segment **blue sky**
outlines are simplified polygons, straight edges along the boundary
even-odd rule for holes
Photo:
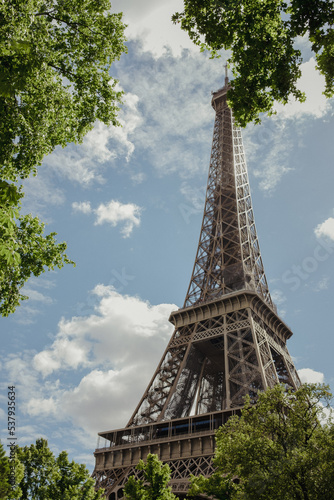
[[[183,8],[181,0],[118,0],[113,3],[115,11],[123,10],[128,26],[128,52],[115,65],[112,73],[126,93],[120,117],[122,128],[110,128],[98,123],[81,145],[69,145],[46,158],[37,177],[26,180],[25,210],[48,221],[47,231],[57,231],[59,241],[67,240],[69,256],[77,263],[28,281],[26,291],[30,298],[9,318],[1,318],[1,439],[7,439],[7,385],[17,385],[19,444],[23,446],[43,435],[56,454],[65,449],[71,457],[92,467],[98,432],[126,425],[156,367],[172,333],[168,318],[170,311],[182,306],[191,275],[200,230],[211,147],[214,113],[210,104],[212,92],[223,85],[225,57],[215,61],[192,46],[186,35],[169,21],[172,13]],[[334,388],[332,304],[333,300],[334,224],[333,175],[334,142],[333,138],[334,102],[322,96],[323,80],[316,72],[308,43],[302,39],[298,41],[304,56],[300,86],[308,95],[307,103],[277,106],[277,117],[265,118],[260,126],[249,125],[243,132],[255,217],[263,260],[270,289],[281,316],[294,333],[287,346],[304,381],[325,381]]]

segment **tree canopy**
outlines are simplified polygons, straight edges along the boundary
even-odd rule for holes
[[[290,391],[286,392],[283,386],[277,386],[259,394],[258,402],[253,406],[247,401],[240,417],[236,416],[230,418],[226,424],[217,431],[214,463],[217,468],[215,474],[209,478],[193,478],[190,493],[194,495],[204,493],[220,500],[230,499],[265,500],[332,500],[334,485],[334,427],[332,422],[326,419],[325,410],[329,408],[331,397],[327,386],[303,385],[295,392]]]
[[[184,0],[184,11],[175,14],[172,18],[175,23],[180,23],[181,27],[202,50],[208,49],[214,57],[222,48],[230,51],[228,62],[232,67],[233,75],[232,88],[228,93],[228,99],[238,123],[243,126],[252,121],[259,122],[259,112],[272,112],[275,100],[286,105],[290,96],[302,102],[306,96],[297,88],[297,81],[301,75],[302,54],[295,44],[298,37],[304,37],[309,40],[317,62],[317,68],[326,80],[325,96],[330,97],[334,96],[334,1],[292,0],[288,2],[283,0]]]
[[[129,500],[179,500],[172,492],[168,484],[170,480],[170,469],[168,464],[162,464],[156,454],[148,454],[146,461],[140,460],[137,469],[143,472],[143,479],[137,479],[133,476],[130,476],[124,488],[125,498]]]
[[[1,93],[0,108],[1,117],[0,140],[0,159],[1,177],[13,181],[29,176],[41,162],[45,155],[51,153],[57,145],[65,146],[70,142],[80,141],[98,119],[108,124],[117,124],[118,105],[121,99],[121,92],[115,89],[117,81],[111,78],[109,71],[114,60],[119,58],[124,49],[124,25],[121,21],[122,14],[109,13],[111,5],[109,0],[9,0],[0,4]]]
[[[0,445],[0,499],[14,499],[27,500],[31,499],[74,500],[98,500],[103,498],[103,490],[95,491],[94,482],[85,466],[69,460],[67,453],[63,451],[56,458],[49,448],[46,439],[38,439],[35,444],[21,448],[16,446],[15,461],[15,473],[13,477],[10,476],[10,459],[4,454],[2,445]]]
[[[0,499],[8,500],[11,499],[17,499],[21,497],[22,492],[18,485],[22,479],[24,473],[24,469],[23,465],[19,462],[13,449],[11,453],[11,459],[6,455],[4,448],[0,441]]]
[[[6,316],[15,311],[21,300],[27,298],[20,290],[31,275],[38,276],[46,269],[62,268],[65,262],[75,264],[66,256],[66,242],[57,243],[54,232],[44,236],[44,225],[36,216],[20,214],[20,199],[23,195],[12,185],[0,180],[0,314]]]
[[[33,273],[36,277],[46,268],[61,267],[65,263],[71,262],[64,252],[66,248],[65,243],[56,245],[55,234],[43,236],[44,226],[37,218],[22,215],[20,200],[24,195],[20,184],[24,178],[36,173],[44,157],[49,154],[59,145],[64,147],[71,142],[80,142],[88,131],[92,129],[97,119],[107,124],[117,125],[117,114],[123,93],[116,88],[117,81],[110,76],[110,68],[126,49],[124,45],[124,28],[121,13],[110,13],[110,0],[10,0],[0,3],[0,225],[0,312],[5,316],[14,311],[23,295],[18,290]],[[9,294],[13,294],[14,299],[9,299]]]

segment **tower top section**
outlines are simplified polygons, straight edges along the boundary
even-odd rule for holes
[[[212,105],[216,112],[209,172],[203,220],[197,253],[192,276],[184,305],[186,307],[214,300],[230,293],[243,290],[253,290],[271,307],[273,307],[264,271],[255,225],[245,156],[240,128],[235,125],[232,110],[228,107],[227,98],[227,92],[231,87],[225,65],[225,83],[223,87],[212,93]]]
[[[223,87],[214,92],[212,92],[212,99],[211,103],[216,112],[220,107],[227,106],[227,93],[230,88],[231,88],[231,84],[229,82],[227,66],[227,63],[225,66],[225,82]]]

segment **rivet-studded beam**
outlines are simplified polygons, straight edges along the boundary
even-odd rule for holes
[[[216,112],[211,157],[203,219],[197,252],[192,275],[184,306],[186,307],[217,298],[237,290],[250,289],[256,291],[269,306],[273,305],[268,288],[261,257],[254,219],[245,156],[240,128],[235,126],[232,110],[228,107],[226,96],[228,85],[213,95],[212,104]]]
[[[246,165],[240,130],[235,126],[232,113],[227,104],[228,79],[226,77],[225,86],[213,95],[212,104],[216,112],[211,159],[202,227],[193,272],[183,308],[171,313],[169,320],[176,328],[148,387],[125,428],[98,433],[105,441],[104,447],[95,450],[96,466],[93,474],[98,486],[105,487],[108,500],[121,500],[122,488],[131,474],[138,475],[134,465],[151,453],[156,453],[160,459],[170,465],[172,472],[171,486],[178,495],[185,496],[191,474],[208,476],[213,473],[214,436],[215,430],[241,409],[246,395],[255,403],[259,392],[278,383],[294,390],[301,383],[285,344],[293,333],[279,317],[270,296],[261,258],[254,220]]]
[[[229,410],[242,405],[244,396],[248,394],[255,398],[257,390],[263,390],[275,383],[281,382],[292,388],[297,388],[299,381],[290,356],[286,347],[286,340],[293,334],[290,330],[256,292],[246,290],[225,295],[213,301],[182,309],[172,313],[170,319],[175,324],[175,330],[158,367],[147,389],[129,422],[129,426],[136,426],[169,419],[180,418],[215,411]]]

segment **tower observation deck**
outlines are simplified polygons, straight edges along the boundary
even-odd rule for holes
[[[93,473],[97,486],[104,487],[108,500],[122,499],[124,485],[130,475],[137,475],[136,464],[150,453],[156,453],[162,461],[168,463],[171,469],[171,485],[174,493],[182,497],[188,491],[190,474],[209,476],[213,471],[212,459],[215,447],[214,432],[232,415],[240,412],[246,394],[255,402],[258,392],[279,383],[295,389],[301,384],[286,345],[293,332],[279,317],[271,298],[263,266],[254,219],[245,155],[240,128],[235,125],[232,111],[227,104],[227,95],[230,85],[226,76],[224,86],[212,94],[212,104],[215,114],[212,148],[203,218],[193,271],[183,307],[171,314],[169,320],[175,327],[173,335],[143,396],[125,428],[98,433],[105,441],[105,446],[95,450],[96,465]]]

